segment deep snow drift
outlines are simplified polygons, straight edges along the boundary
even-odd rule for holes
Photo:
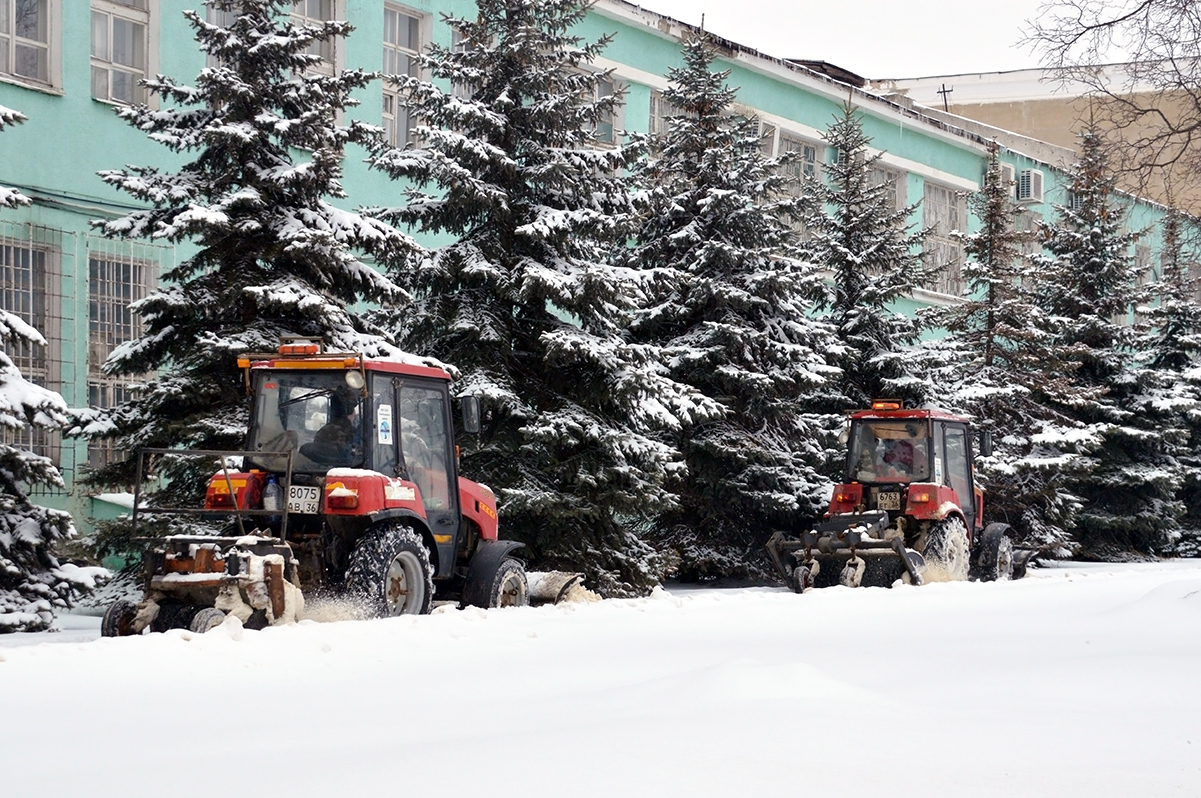
[[[659,591],[649,599],[496,611],[444,610],[428,617],[297,625],[252,632],[228,624],[202,637],[184,631],[134,638],[79,641],[95,631],[0,637],[0,765],[4,796],[406,795],[600,796],[853,795],[1198,795],[1201,783],[1201,561],[1119,566],[1058,565],[1011,584],[933,584],[892,590],[833,588],[799,597],[782,589]]]

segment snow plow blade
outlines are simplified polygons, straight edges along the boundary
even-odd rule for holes
[[[557,571],[549,572],[527,572],[530,604],[559,603],[582,600],[578,594],[595,595],[583,587],[585,575],[580,573]]]
[[[867,586],[889,587],[898,579],[907,578],[911,584],[920,585],[925,561],[919,553],[907,548],[899,537],[884,539],[877,537],[888,526],[889,520],[885,511],[841,515],[816,524],[813,529],[793,536],[777,530],[767,542],[767,550],[775,566],[788,585],[797,593],[813,588],[843,585],[852,587]]]

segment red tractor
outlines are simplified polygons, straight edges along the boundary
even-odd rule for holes
[[[209,481],[203,512],[208,517],[232,518],[220,536],[178,535],[156,540],[144,560],[144,601],[117,601],[105,615],[102,630],[108,636],[184,627],[203,632],[235,613],[250,628],[294,620],[303,605],[303,592],[318,589],[355,598],[378,616],[429,612],[434,598],[483,607],[528,604],[529,588],[523,565],[511,553],[522,544],[498,539],[497,499],[489,488],[459,476],[449,390],[451,376],[440,368],[349,353],[322,352],[317,345],[287,343],[277,353],[248,355],[239,359],[253,407],[245,452],[142,451],[139,458],[215,455],[224,466]],[[462,399],[464,431],[478,433],[480,420],[478,399]],[[182,511],[143,507],[135,494],[134,527],[146,513]],[[579,575],[562,575],[547,584],[559,590]]]
[[[891,586],[898,578],[915,585],[934,578],[942,580],[995,580],[1024,576],[1026,557],[1015,553],[1009,527],[1004,523],[983,524],[984,492],[975,484],[973,468],[973,435],[968,419],[935,410],[903,408],[899,401],[876,401],[870,410],[850,413],[845,481],[835,487],[828,512],[814,528],[795,535],[776,531],[766,546],[776,568],[795,591],[841,584],[854,587],[862,585]],[[982,447],[990,455],[991,441],[985,434]]]

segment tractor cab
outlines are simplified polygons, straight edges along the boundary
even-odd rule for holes
[[[982,492],[975,487],[972,469],[973,458],[968,419],[935,410],[903,409],[898,401],[876,401],[871,410],[855,412],[850,417],[845,482],[835,489],[829,515],[866,510],[880,510],[921,520],[944,515],[949,502],[961,514],[969,531],[981,526]]]

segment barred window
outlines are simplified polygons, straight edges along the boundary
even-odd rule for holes
[[[966,196],[954,189],[926,181],[923,204],[924,225],[931,230],[926,239],[923,254],[927,266],[935,269],[934,282],[927,287],[936,292],[960,296],[964,290],[962,271],[964,256],[963,243],[951,235],[955,230],[964,232],[967,219]]]
[[[128,398],[128,378],[113,378],[104,374],[102,368],[109,355],[118,346],[139,336],[141,331],[141,320],[131,309],[131,304],[145,297],[157,281],[158,263],[149,257],[156,248],[111,242],[93,241],[89,250],[88,402],[91,407],[106,408],[116,406]],[[98,467],[125,457],[110,441],[91,440],[88,449],[89,466]],[[110,251],[99,251],[106,246]]]
[[[422,20],[421,16],[388,4],[384,10],[385,18],[383,52],[383,74],[390,75],[418,76],[417,59],[422,48],[421,35]],[[414,118],[393,85],[385,79],[383,93],[383,123],[386,141],[394,147],[403,147],[413,141]]]
[[[45,84],[51,84],[51,53],[52,43],[50,27],[51,9],[51,0],[0,0],[0,73],[19,80]]]
[[[127,104],[138,104],[146,101],[146,91],[138,82],[146,78],[150,70],[149,53],[150,12],[147,0],[92,0],[91,25],[91,41],[92,97],[102,100]]]
[[[63,336],[61,281],[61,231],[4,222],[0,227],[0,305],[36,329],[47,340],[45,345],[16,341],[11,342],[7,353],[26,380],[54,391],[61,391]],[[57,432],[27,427],[19,431],[3,430],[0,434],[5,443],[32,451],[61,465],[61,436]]]

